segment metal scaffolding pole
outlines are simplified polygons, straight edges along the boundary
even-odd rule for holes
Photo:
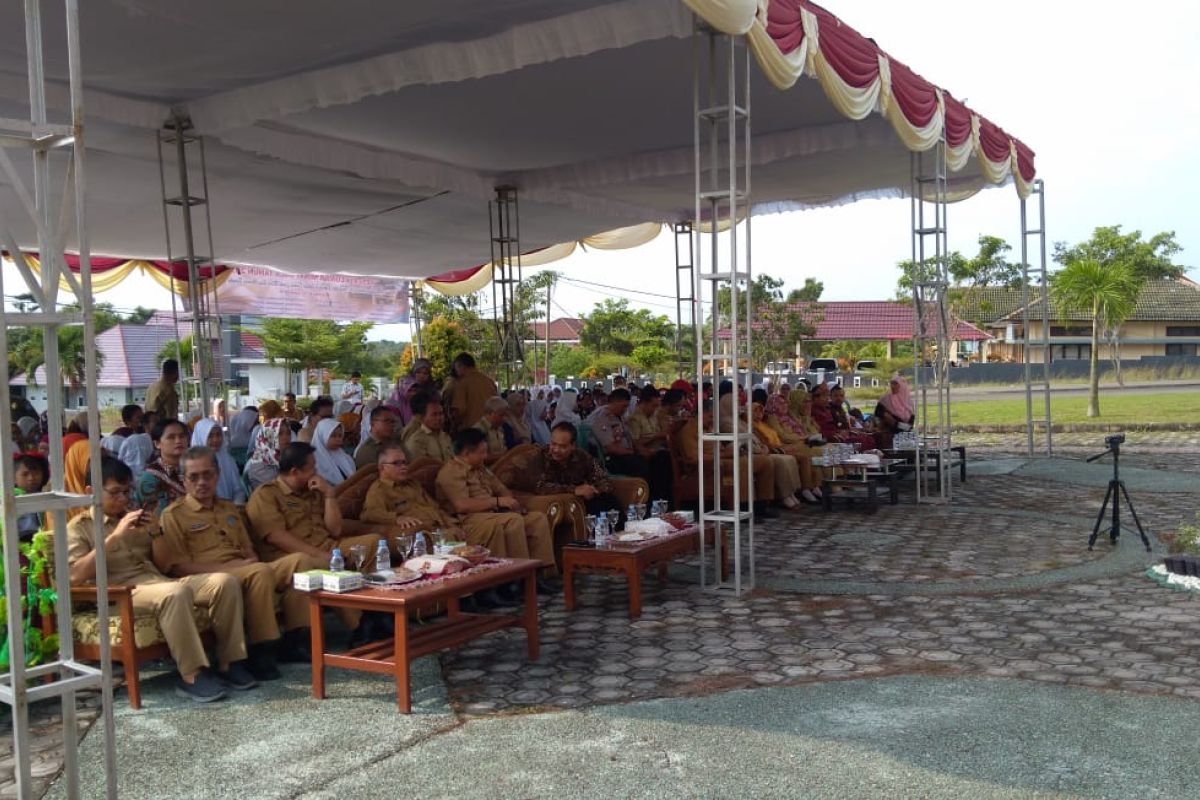
[[[489,202],[489,223],[491,258],[490,262],[493,269],[493,322],[498,344],[497,375],[503,375],[505,387],[511,387],[519,378],[523,365],[523,351],[516,294],[522,278],[518,193],[516,188],[511,186],[496,187],[496,200]]]
[[[66,532],[68,509],[90,507],[93,512],[95,541],[104,541],[103,518],[98,491],[85,495],[65,492],[62,449],[50,448],[50,491],[15,496],[13,459],[0,459],[0,499],[2,507],[9,669],[0,678],[0,700],[12,709],[13,745],[17,797],[32,797],[29,704],[43,699],[60,698],[64,741],[64,777],[68,797],[80,797],[80,772],[77,737],[76,692],[99,689],[102,699],[102,724],[105,740],[106,797],[113,798],[117,793],[109,638],[102,636],[100,668],[77,662],[73,651],[72,616]],[[58,333],[65,326],[82,324],[86,343],[95,341],[89,242],[87,235],[83,89],[77,1],[65,0],[65,12],[71,115],[70,124],[51,124],[47,114],[40,0],[25,0],[25,12],[30,121],[0,119],[0,164],[8,183],[36,230],[41,264],[40,277],[35,275],[21,250],[10,217],[0,220],[3,242],[38,308],[37,312],[5,314],[0,330],[0,349],[7,357],[11,327],[38,328],[42,332],[45,368],[50,442],[61,441],[64,411]],[[33,667],[26,663],[18,518],[29,513],[45,514],[45,528],[53,535],[57,630],[62,632],[57,659]],[[88,403],[90,482],[97,490],[102,486],[101,473],[96,349],[86,346],[83,383]],[[99,630],[109,630],[106,554],[101,546],[96,553],[97,614]],[[33,193],[8,154],[9,149],[31,153]],[[11,390],[6,381],[0,388],[0,430],[12,429]],[[79,312],[59,311],[60,278],[79,301]],[[64,251],[72,239],[79,253],[79,277],[67,267]],[[54,197],[54,186],[63,185],[61,196]],[[60,180],[51,182],[52,174],[61,170]],[[5,291],[0,274],[0,295]]]
[[[1050,371],[1050,303],[1047,276],[1047,250],[1044,182],[1035,178],[1029,198],[1020,198],[1021,239],[1023,355],[1026,408],[1027,455],[1033,456],[1035,451],[1036,428],[1041,425],[1044,435],[1045,456],[1050,457],[1053,451],[1051,416]],[[1040,336],[1035,340],[1031,333],[1031,306],[1036,301],[1040,309]],[[1034,199],[1036,203],[1037,228],[1029,227],[1027,199]],[[1031,236],[1036,242],[1037,264],[1032,269],[1029,260],[1029,245]],[[1035,346],[1039,348],[1040,374],[1035,376],[1035,362],[1032,351]],[[1042,415],[1035,414],[1035,394],[1041,395]],[[1038,291],[1035,301],[1030,277],[1037,278]]]
[[[910,154],[911,210],[914,322],[914,386],[917,397],[916,502],[948,502],[952,496],[950,396],[950,354],[952,325],[946,295],[949,286],[947,226],[947,170],[944,138],[930,151]],[[930,488],[931,477],[936,485]]]
[[[687,339],[687,332],[694,328],[696,316],[696,309],[693,230],[690,221],[673,224],[675,244],[676,309],[675,349],[678,377],[685,377],[689,374],[695,361],[695,340],[689,343]]]
[[[711,410],[703,410],[698,432],[699,523],[703,532],[714,532],[712,583],[708,582],[705,534],[700,537],[701,584],[740,595],[755,586],[754,520],[751,510],[754,494],[753,472],[750,468],[751,334],[753,311],[751,306],[750,133],[750,56],[745,41],[701,26],[694,37],[693,105],[694,109],[694,169],[695,173],[693,303],[707,303],[713,314],[706,336],[701,313],[692,313],[696,345],[695,369],[699,381],[709,371],[714,382],[726,379],[742,384],[745,394],[744,417],[737,413],[723,420],[717,400]],[[720,543],[727,536],[732,539],[732,561],[726,581]],[[728,349],[722,345],[722,329],[728,331]],[[726,486],[732,491],[729,506],[723,497]],[[713,485],[711,505],[703,487]],[[722,220],[728,222],[728,231],[720,232]]]
[[[186,416],[193,401],[198,401],[200,414],[207,414],[213,397],[224,394],[225,369],[222,357],[221,333],[204,142],[203,138],[194,132],[190,119],[176,112],[158,132],[158,153],[167,257],[172,269],[172,297],[177,339],[179,334],[179,316],[176,309],[174,266],[177,259],[172,249],[172,242],[181,240],[187,272],[187,298],[183,319],[191,324],[192,356],[190,369],[181,363],[181,385]],[[203,232],[206,236],[207,254],[198,253],[194,208],[203,213]],[[177,209],[181,235],[180,240],[172,237],[173,220],[172,209]],[[193,173],[198,173],[199,187],[193,191]],[[177,344],[177,356],[181,356],[181,349]],[[176,181],[169,183],[168,173]]]
[[[418,358],[423,357],[422,326],[423,302],[423,288],[420,281],[413,280],[410,285],[410,330],[414,355]]]

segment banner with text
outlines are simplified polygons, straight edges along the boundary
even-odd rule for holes
[[[366,321],[384,324],[402,324],[409,322],[409,298],[410,284],[409,280],[358,276],[311,273],[303,275],[280,272],[264,268],[235,267],[232,275],[218,288],[219,311],[223,315],[234,314],[342,321]]]

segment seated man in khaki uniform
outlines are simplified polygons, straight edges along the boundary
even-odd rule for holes
[[[277,652],[281,634],[276,617],[276,592],[284,592],[282,606],[287,630],[298,628],[307,635],[307,600],[292,588],[292,573],[321,566],[301,556],[266,565],[256,556],[240,507],[216,497],[219,469],[214,452],[206,447],[195,447],[185,451],[180,461],[180,471],[187,494],[170,505],[163,513],[161,546],[155,546],[155,564],[166,574],[178,577],[219,573],[232,576],[241,586],[244,624],[250,646],[251,664],[273,677],[280,677],[275,665],[277,659],[298,660],[294,652]]]
[[[435,480],[439,503],[457,515],[470,543],[484,546],[500,557],[537,559],[549,570],[554,570],[552,535],[547,517],[542,512],[532,512],[522,515],[520,503],[495,475],[483,466],[487,453],[487,445],[483,432],[474,428],[466,428],[457,434],[454,441],[455,456],[441,468]],[[541,593],[554,593],[558,588],[539,578],[538,588]]]
[[[412,422],[407,427],[403,444],[408,453],[409,458],[413,461],[423,457],[432,458],[444,463],[450,460],[454,454],[451,439],[443,430],[444,414],[442,406],[426,394],[419,394],[412,398],[410,406],[414,415]]]
[[[474,426],[485,434],[488,450],[485,464],[490,465],[496,462],[507,451],[503,428],[503,424],[508,414],[509,405],[506,399],[497,396],[488,398],[484,405],[484,414]]]
[[[373,534],[342,536],[343,521],[332,487],[316,473],[314,448],[306,442],[292,442],[279,455],[279,477],[260,486],[251,497],[246,507],[256,548],[263,559],[272,560],[291,554],[303,555],[320,568],[328,568],[332,551],[336,547],[340,548],[345,559],[353,546],[362,545],[367,555],[359,569],[365,572],[373,571],[376,551],[380,537]],[[339,609],[339,614],[352,631],[351,646],[383,634],[378,614],[361,615],[353,610]]]
[[[279,678],[278,672],[248,664],[242,618],[242,592],[235,577],[223,574],[192,575],[178,581],[169,579],[154,565],[152,551],[161,545],[159,526],[152,513],[140,509],[128,510],[133,476],[127,464],[106,455],[102,461],[103,488],[101,500],[108,583],[112,585],[132,585],[132,599],[135,612],[154,615],[180,673],[176,693],[201,703],[225,698],[227,687],[246,690],[257,686],[256,679]],[[93,511],[89,507],[70,521],[67,532],[71,584],[94,583],[96,573]],[[217,641],[218,673],[213,676],[193,615],[193,606],[204,608]]]
[[[396,443],[385,445],[378,457],[379,478],[368,488],[360,518],[362,522],[385,526],[403,531],[445,529],[448,539],[466,535],[457,526],[453,516],[445,512],[420,484],[409,478],[407,458],[402,447]]]
[[[393,442],[399,443],[396,427],[398,421],[394,412],[386,406],[380,405],[371,410],[369,420],[368,436],[360,443],[354,453],[355,466],[359,469],[377,462],[382,449]]]

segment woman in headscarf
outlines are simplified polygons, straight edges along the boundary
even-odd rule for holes
[[[365,401],[361,410],[358,430],[357,441],[362,442],[369,438],[370,424],[370,417],[373,410],[381,404],[381,400],[374,396],[370,396]]]
[[[104,453],[115,458],[119,456],[120,449],[127,437],[113,433],[106,436],[101,439],[101,447]]]
[[[576,412],[576,406],[578,395],[574,389],[569,389],[564,391],[558,401],[555,414],[554,423],[556,424],[563,421],[572,423],[574,425],[578,426],[581,421],[580,415]]]
[[[87,487],[90,483],[88,468],[90,460],[90,442],[85,438],[74,443],[66,452],[64,462],[64,487],[67,492],[78,494],[87,494]],[[82,507],[67,509],[67,518],[71,519],[84,511]]]
[[[533,442],[539,444],[548,444],[550,440],[550,431],[547,421],[548,404],[547,397],[550,393],[547,387],[541,387],[534,398],[529,401],[526,408],[526,421],[529,426]]]
[[[80,441],[86,441],[88,437],[88,426],[87,415],[83,412],[78,412],[69,423],[62,439],[62,445],[64,456],[71,448],[75,444]]]
[[[212,402],[212,406],[209,418],[214,421],[223,428],[226,424],[226,402],[224,398],[214,398]]]
[[[279,475],[279,452],[291,442],[291,429],[286,419],[278,417],[264,421],[257,433],[252,454],[247,462],[244,472],[244,478],[251,492],[263,484],[274,480]]]
[[[806,490],[802,486],[798,458],[785,451],[779,439],[763,420],[763,404],[755,402],[752,407],[752,430],[754,437],[752,453],[769,455],[774,465],[774,474],[775,496],[786,509],[796,509],[801,505],[796,497]],[[816,497],[809,493],[803,497],[808,502],[817,502]]]
[[[390,399],[389,404],[395,408],[403,426],[408,424],[412,419],[413,415],[409,401],[416,392],[422,392],[431,396],[434,402],[441,403],[440,393],[432,378],[432,362],[426,358],[416,358],[413,363],[408,373],[397,381]]]
[[[254,430],[258,425],[258,418],[259,412],[257,406],[248,406],[238,411],[230,420],[226,440],[229,454],[238,466],[240,475],[240,468],[248,458],[249,448],[253,440]]]
[[[802,484],[801,500],[811,503],[819,502],[822,493],[821,484],[827,476],[824,470],[814,462],[823,456],[823,447],[809,443],[808,439],[817,440],[820,432],[809,417],[808,424],[795,419],[790,415],[783,397],[777,394],[768,398],[760,418],[755,419],[755,432],[763,436],[769,445],[778,446],[781,450],[790,454],[797,460]]]
[[[884,450],[892,447],[894,435],[901,430],[911,430],[915,417],[910,390],[905,380],[898,372],[891,377],[889,384],[889,392],[882,396],[875,409],[874,416],[876,423],[876,435]]]
[[[135,478],[144,471],[146,463],[153,457],[154,451],[153,443],[149,434],[142,431],[138,431],[125,439],[121,445],[118,455],[119,459],[129,466]]]
[[[247,500],[246,491],[241,479],[241,474],[225,443],[225,436],[219,424],[211,419],[202,419],[192,432],[191,447],[207,447],[215,453],[219,472],[216,494],[220,498],[243,506]]]
[[[533,442],[532,429],[527,417],[528,400],[523,390],[513,390],[508,392],[505,398],[508,404],[508,410],[502,424],[502,431],[505,441],[505,449],[511,449],[521,444],[529,444]]]
[[[190,432],[186,424],[177,419],[160,419],[154,426],[150,435],[156,452],[146,464],[142,473],[135,477],[135,503],[158,515],[171,503],[185,496],[186,491],[179,468],[181,456],[189,446]]]
[[[353,458],[343,449],[344,435],[342,425],[337,419],[327,418],[321,420],[316,426],[312,440],[315,450],[316,472],[332,486],[337,486],[355,473],[356,467]]]

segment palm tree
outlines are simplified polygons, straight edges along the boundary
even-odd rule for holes
[[[1059,314],[1082,311],[1090,313],[1092,318],[1091,343],[1089,361],[1089,396],[1087,417],[1099,417],[1099,345],[1103,329],[1117,329],[1133,310],[1140,290],[1140,284],[1134,272],[1126,263],[1102,263],[1093,259],[1079,259],[1069,263],[1051,277],[1051,296]]]

